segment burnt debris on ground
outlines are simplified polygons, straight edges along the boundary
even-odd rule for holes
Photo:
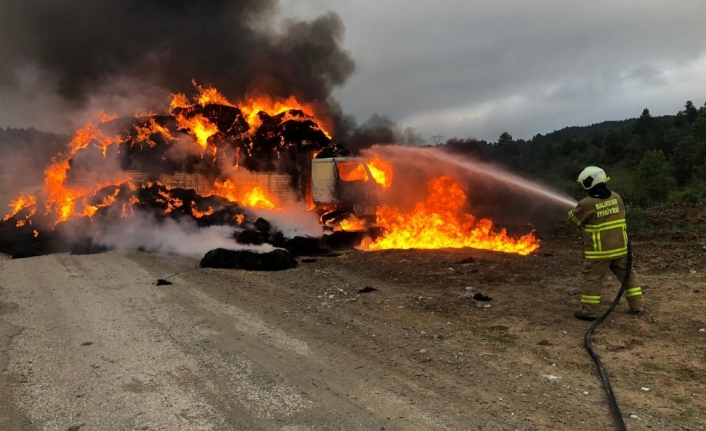
[[[231,250],[220,248],[209,251],[200,262],[200,267],[206,268],[236,269],[258,271],[273,271],[284,270],[296,267],[298,263],[289,252],[281,249],[277,249],[263,253],[259,253],[247,250]]]

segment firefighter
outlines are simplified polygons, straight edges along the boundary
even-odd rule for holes
[[[621,196],[607,188],[606,184],[609,180],[603,169],[593,166],[588,166],[580,174],[577,180],[583,187],[589,196],[579,202],[568,214],[570,222],[583,229],[584,249],[585,260],[582,270],[584,277],[580,309],[573,314],[578,320],[595,321],[600,307],[602,286],[605,275],[609,268],[622,284],[627,270],[627,229],[624,204]],[[625,293],[631,314],[643,315],[643,304],[642,291],[635,271],[632,269]]]

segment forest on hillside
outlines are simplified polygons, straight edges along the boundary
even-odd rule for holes
[[[691,101],[687,101],[683,109],[672,115],[653,117],[646,108],[638,118],[621,121],[610,121],[583,127],[569,127],[544,135],[539,134],[528,140],[515,140],[509,133],[503,133],[496,142],[491,143],[472,139],[451,139],[440,147],[456,153],[469,155],[479,159],[501,165],[515,172],[536,179],[577,197],[583,196],[582,188],[574,181],[585,166],[594,165],[602,167],[611,178],[608,186],[622,194],[629,205],[647,207],[664,203],[706,203],[706,104],[698,109]]]

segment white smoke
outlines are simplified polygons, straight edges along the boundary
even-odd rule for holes
[[[256,252],[266,252],[275,249],[270,245],[266,244],[259,246],[238,244],[233,238],[234,228],[227,226],[212,226],[204,228],[198,226],[194,220],[185,218],[179,221],[168,219],[158,222],[149,214],[137,211],[133,217],[122,218],[92,235],[93,243],[121,251],[128,251],[141,250],[148,252],[203,257],[208,251],[218,248],[222,248],[234,250],[250,250]]]
[[[307,211],[302,203],[294,203],[286,206],[282,211],[257,209],[252,212],[270,222],[274,229],[282,232],[285,237],[291,238],[297,236],[321,237],[323,234],[323,228],[316,213],[311,211]]]

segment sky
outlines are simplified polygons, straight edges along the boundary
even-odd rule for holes
[[[330,10],[339,14],[345,26],[343,45],[355,60],[356,70],[344,85],[334,91],[345,112],[355,115],[361,121],[375,113],[389,116],[402,127],[413,127],[430,143],[433,136],[486,139],[494,142],[503,131],[524,139],[568,126],[637,117],[647,107],[653,115],[675,114],[690,99],[699,107],[706,101],[706,0],[659,1],[649,0],[533,0],[453,1],[393,0],[281,0],[280,13],[283,17],[310,18]]]

